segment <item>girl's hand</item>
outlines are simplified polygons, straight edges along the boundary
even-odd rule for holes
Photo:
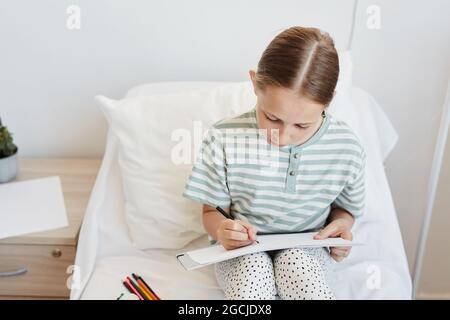
[[[325,239],[331,237],[340,237],[348,240],[352,240],[352,235],[351,231],[352,224],[346,219],[339,218],[332,221],[313,238],[318,240]],[[330,247],[330,254],[333,259],[338,262],[342,261],[342,260],[348,256],[351,250],[351,247]]]
[[[237,248],[248,245],[252,243],[256,240],[256,228],[247,222],[246,221],[238,220],[224,219],[221,223],[217,231],[217,240],[225,249],[229,250]]]

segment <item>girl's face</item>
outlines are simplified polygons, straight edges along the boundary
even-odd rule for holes
[[[264,130],[266,134],[268,142],[275,146],[280,147],[291,144],[296,145],[306,142],[320,128],[323,119],[322,114],[325,108],[325,106],[298,94],[297,92],[290,89],[271,86],[266,88],[264,91],[258,89],[254,80],[255,71],[249,71],[251,76],[257,100],[256,108],[259,128]]]

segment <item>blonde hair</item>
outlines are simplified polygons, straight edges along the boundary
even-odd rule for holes
[[[337,52],[334,45],[334,42],[330,35],[316,28],[311,28],[295,26],[283,31],[275,37],[264,51],[258,65],[256,76],[256,83],[259,89],[263,90],[268,86],[278,86],[293,89],[306,96],[316,102],[326,105],[332,100],[339,74],[339,61]]]

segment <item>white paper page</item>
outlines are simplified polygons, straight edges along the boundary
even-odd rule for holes
[[[0,239],[20,235],[65,227],[68,225],[67,217],[60,180],[58,176],[0,184]]]
[[[257,236],[258,243],[254,243],[250,245],[231,250],[227,250],[220,244],[187,252],[190,258],[200,264],[209,264],[234,258],[243,255],[255,252],[273,250],[296,247],[296,246],[311,247],[349,246],[359,245],[361,244],[340,238],[331,238],[320,240],[314,240],[313,238],[318,232],[310,232],[308,233],[297,233],[268,235],[261,235]]]

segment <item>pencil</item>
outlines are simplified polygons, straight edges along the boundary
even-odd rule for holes
[[[141,281],[140,279],[136,281],[142,289],[146,295],[147,294],[149,296],[150,300],[158,300],[148,289],[142,281],[142,279]]]
[[[133,277],[136,277],[134,278],[142,281],[142,282],[148,290],[156,299],[157,300],[161,300],[160,298],[152,289],[145,281],[143,278],[135,274],[133,274]]]
[[[231,210],[230,209],[230,214],[229,214],[225,211],[219,206],[217,206],[216,209],[223,215],[227,218],[233,220],[234,220],[234,216],[231,214]]]
[[[138,291],[137,292],[128,281],[127,279],[123,281],[124,286],[128,289],[130,293],[135,294],[139,299],[140,300],[144,300],[142,296],[140,295]]]
[[[150,292],[146,286],[142,281],[136,274],[132,273],[132,276],[145,295],[150,299],[148,300],[157,300],[155,296]]]
[[[147,298],[147,296],[143,293],[141,288],[139,288],[139,287],[131,278],[127,277],[127,278],[129,281],[129,282],[134,289],[142,296],[144,300],[149,300],[149,298]]]
[[[129,293],[134,294],[133,290],[130,288],[126,281],[122,281],[123,284],[128,291]]]

